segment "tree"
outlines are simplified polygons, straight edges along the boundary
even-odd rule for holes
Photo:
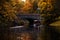
[[[32,8],[33,6],[29,0],[27,1],[26,2],[23,7],[22,10],[22,12],[27,13],[28,13],[32,12]]]
[[[1,4],[0,9],[1,7],[0,16],[0,26],[4,26],[2,27],[7,26],[12,26],[14,24],[12,24],[15,19],[17,19],[16,13],[16,9],[15,11],[13,6],[12,6],[10,1],[8,2],[5,0],[6,1],[1,1],[1,2],[0,6]]]
[[[52,0],[48,0],[46,1],[46,0],[41,0],[39,1],[38,6],[40,8],[40,15],[41,15],[41,17],[45,18],[43,20],[44,20],[44,27],[43,28],[44,30],[42,31],[41,35],[43,35],[42,39],[43,38],[43,40],[47,39],[46,40],[52,40],[52,38],[51,38],[52,34],[54,34],[54,32],[60,33],[59,32],[57,32],[56,27],[52,27],[49,24],[55,22],[56,20],[55,20],[58,17],[58,11],[56,7],[56,1],[55,0],[53,0],[53,3]],[[45,36],[48,36],[45,38]],[[54,31],[55,29],[56,31]],[[53,30],[51,31],[51,30]],[[54,35],[53,36],[54,37]],[[55,39],[53,38],[53,39]],[[52,31],[53,31],[53,32]],[[51,33],[52,32],[52,33]]]

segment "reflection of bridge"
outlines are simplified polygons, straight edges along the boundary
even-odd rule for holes
[[[40,19],[40,14],[19,14],[18,16],[23,19],[26,18],[36,19]]]

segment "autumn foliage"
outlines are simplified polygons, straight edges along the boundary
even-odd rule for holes
[[[13,7],[10,1],[8,2],[5,0],[6,1],[2,1],[0,5],[1,5],[0,8],[1,12],[0,10],[0,26],[12,26],[14,24],[12,24],[14,20],[16,20],[17,19],[16,12],[15,8]]]

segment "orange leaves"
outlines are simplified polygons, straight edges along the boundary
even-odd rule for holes
[[[26,11],[27,12],[32,9],[32,4],[30,2],[26,2],[23,7],[22,10],[22,11]]]

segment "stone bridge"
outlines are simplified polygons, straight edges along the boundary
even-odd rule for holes
[[[40,14],[20,14],[16,16],[20,17],[22,19],[28,18],[32,19],[36,19],[39,20],[40,18]]]

